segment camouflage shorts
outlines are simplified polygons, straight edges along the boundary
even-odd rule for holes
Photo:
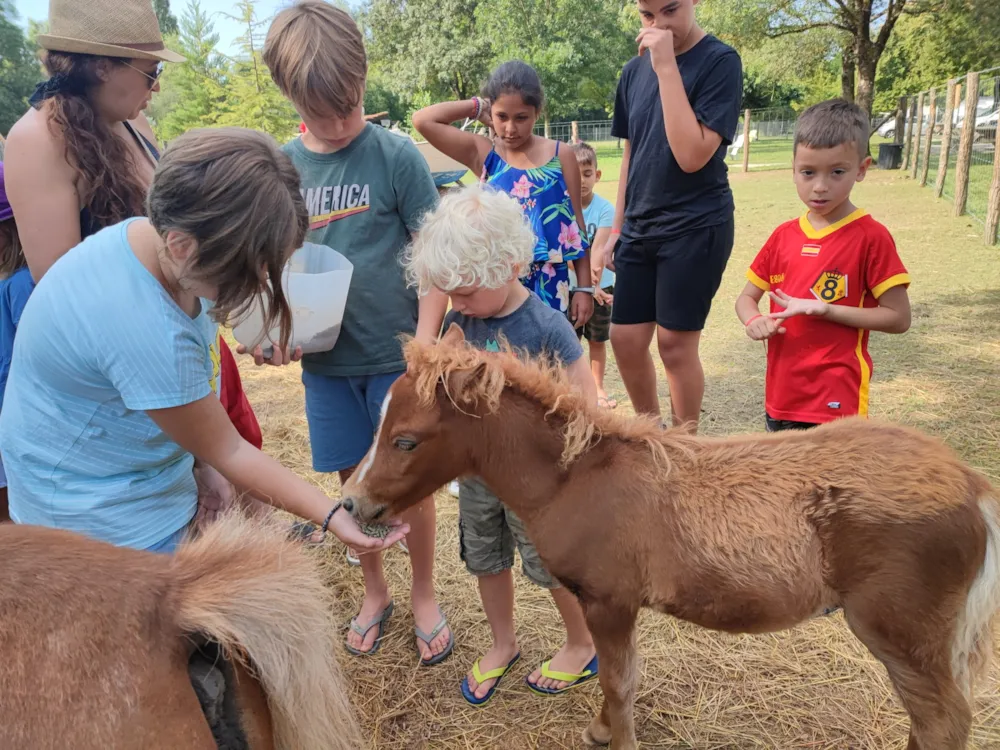
[[[520,554],[524,575],[535,584],[546,589],[558,588],[559,584],[545,569],[534,546],[528,538],[522,522],[513,512],[506,508],[487,486],[477,479],[468,478],[460,481],[459,500],[460,549],[461,557],[469,572],[478,577],[500,573],[513,567],[515,546]]]

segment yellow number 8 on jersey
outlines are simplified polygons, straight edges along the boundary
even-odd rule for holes
[[[823,272],[814,283],[811,290],[818,299],[826,303],[831,304],[839,301],[845,298],[848,293],[848,280],[846,275],[834,270],[829,270]]]

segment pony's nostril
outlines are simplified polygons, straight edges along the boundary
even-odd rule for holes
[[[349,513],[353,512],[354,507],[354,503],[352,499],[348,498],[342,502],[342,507]]]

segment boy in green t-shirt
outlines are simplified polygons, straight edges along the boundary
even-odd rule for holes
[[[379,422],[381,406],[391,383],[406,370],[397,335],[405,333],[436,341],[448,301],[440,292],[419,298],[406,284],[399,257],[427,211],[437,205],[438,195],[426,161],[410,140],[366,122],[362,111],[368,64],[361,34],[350,14],[321,0],[302,0],[277,15],[268,32],[263,55],[274,81],[296,108],[307,129],[284,148],[301,174],[302,191],[311,217],[309,240],[336,249],[353,263],[354,270],[340,337],[334,350],[303,357],[303,379],[314,471],[338,472],[343,483],[368,451]],[[416,626],[417,646],[423,666],[439,663],[453,650],[454,638],[435,600],[433,577],[435,506],[431,496],[403,516],[411,529],[408,539],[413,575],[411,594]],[[347,649],[356,655],[375,653],[394,605],[383,572],[380,553],[361,556],[365,585],[365,599],[347,637]]]

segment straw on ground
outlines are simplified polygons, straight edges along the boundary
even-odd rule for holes
[[[732,636],[708,631],[652,613],[642,614],[637,635],[643,666],[635,719],[643,748],[714,750],[790,750],[897,749],[905,743],[906,719],[881,666],[869,655],[838,616],[820,619],[789,632],[763,636]],[[903,336],[872,335],[871,349],[875,362],[872,416],[917,426],[944,439],[965,459],[1000,485],[1000,388],[1000,254],[981,244],[981,228],[967,219],[952,219],[948,206],[898,175],[874,172],[856,193],[857,202],[890,227],[912,276],[913,327]],[[516,614],[523,661],[486,709],[474,710],[462,700],[457,686],[475,659],[489,647],[489,634],[474,582],[458,558],[456,501],[444,492],[438,498],[437,590],[456,637],[456,651],[447,662],[431,669],[418,667],[408,600],[407,555],[395,548],[386,553],[387,573],[398,606],[379,654],[369,659],[352,658],[342,651],[342,662],[353,687],[353,700],[373,745],[381,750],[579,748],[582,731],[598,706],[599,689],[593,685],[563,698],[544,700],[528,692],[519,679],[552,654],[562,642],[552,598],[518,577]],[[737,243],[705,333],[702,347],[707,383],[702,431],[717,434],[762,430],[764,351],[745,337],[731,307],[743,284],[745,267],[776,225],[801,213],[788,172],[733,176],[737,205]],[[336,477],[312,474],[298,367],[257,369],[241,361],[245,386],[264,429],[266,451],[335,494]],[[361,571],[348,565],[341,545],[327,548],[329,579],[339,603],[340,638],[361,602]],[[1000,666],[980,689],[971,747],[980,750],[1000,749]],[[613,364],[609,368],[609,390],[626,409],[627,399]],[[598,191],[613,199],[617,184],[605,181]]]

